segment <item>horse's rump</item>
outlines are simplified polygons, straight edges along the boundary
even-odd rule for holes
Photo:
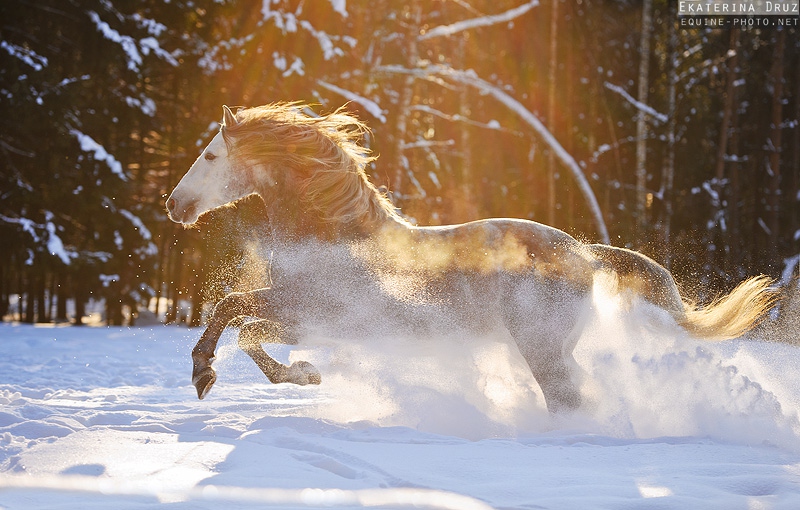
[[[720,340],[736,338],[749,331],[761,322],[777,300],[778,294],[772,287],[773,280],[764,276],[754,277],[744,281],[730,293],[715,300],[707,306],[699,306],[694,302],[682,297],[670,272],[665,268],[643,254],[622,248],[593,244],[586,247],[598,262],[600,269],[613,272],[617,278],[620,291],[631,291],[669,312],[682,327],[695,336],[702,338]]]

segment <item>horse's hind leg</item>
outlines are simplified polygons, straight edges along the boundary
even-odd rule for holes
[[[571,353],[565,355],[559,350],[554,349],[547,352],[541,351],[537,353],[523,354],[535,378],[541,389],[549,411],[554,414],[578,409],[583,401],[577,386],[577,375],[576,364]]]
[[[578,387],[582,372],[574,359],[572,353],[590,316],[591,300],[580,292],[558,298],[540,295],[538,299],[515,308],[512,314],[506,318],[506,326],[516,342],[533,375],[540,387],[549,411],[555,413],[574,410],[581,406],[582,400]]]
[[[289,366],[283,365],[268,355],[261,346],[262,343],[274,343],[297,344],[296,339],[287,336],[286,332],[277,323],[267,320],[259,320],[246,323],[239,329],[238,346],[253,359],[256,364],[270,381],[274,384],[287,382],[300,385],[315,384],[321,384],[321,377],[319,371],[310,363],[303,361],[296,362]]]

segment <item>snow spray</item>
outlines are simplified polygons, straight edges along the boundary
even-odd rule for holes
[[[608,277],[598,277],[593,289],[593,312],[573,354],[584,375],[581,386],[583,406],[572,414],[550,415],[538,386],[509,333],[501,327],[491,334],[475,335],[435,313],[422,313],[414,319],[432,334],[407,335],[397,329],[376,327],[374,334],[350,338],[333,337],[323,328],[311,332],[291,351],[288,361],[308,360],[322,372],[319,405],[296,411],[306,416],[346,424],[367,424],[408,427],[422,431],[474,439],[538,434],[557,429],[622,438],[703,437],[746,444],[773,444],[800,450],[800,382],[790,375],[800,373],[794,345],[767,344],[755,337],[723,342],[697,341],[677,325],[668,313],[642,300],[617,294]],[[370,301],[359,302],[358,294],[342,282],[342,301],[351,312],[340,319],[343,324],[369,320],[374,326],[386,320]]]

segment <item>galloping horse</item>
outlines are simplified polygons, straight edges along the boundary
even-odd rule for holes
[[[211,364],[220,335],[229,322],[242,316],[254,319],[240,328],[238,343],[272,383],[321,384],[320,372],[303,360],[286,366],[269,357],[260,345],[265,342],[293,343],[318,328],[340,339],[396,332],[427,335],[435,323],[444,333],[455,326],[476,335],[504,328],[514,339],[540,387],[550,412],[575,409],[581,404],[572,352],[592,310],[591,291],[596,275],[609,275],[616,279],[618,291],[636,295],[667,311],[678,324],[697,337],[713,339],[737,338],[756,325],[776,299],[767,277],[753,277],[708,307],[698,308],[683,301],[670,272],[649,258],[634,251],[603,245],[581,243],[562,231],[531,221],[516,219],[487,219],[453,226],[419,227],[410,225],[368,179],[364,167],[374,159],[358,144],[367,127],[343,110],[317,117],[306,115],[300,103],[283,103],[233,111],[223,106],[222,127],[165,202],[171,221],[193,226],[200,215],[256,193],[266,206],[274,259],[271,263],[272,283],[268,288],[227,295],[216,305],[206,330],[193,350],[193,383],[201,400],[217,379]],[[353,304],[369,302],[368,311]]]

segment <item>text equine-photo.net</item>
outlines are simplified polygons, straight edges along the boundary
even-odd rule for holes
[[[757,0],[742,1],[728,0],[679,0],[678,5],[678,14],[681,28],[742,28],[746,29],[755,28],[769,28],[780,29],[784,27],[795,27],[799,25],[800,0],[779,0],[775,1]]]

